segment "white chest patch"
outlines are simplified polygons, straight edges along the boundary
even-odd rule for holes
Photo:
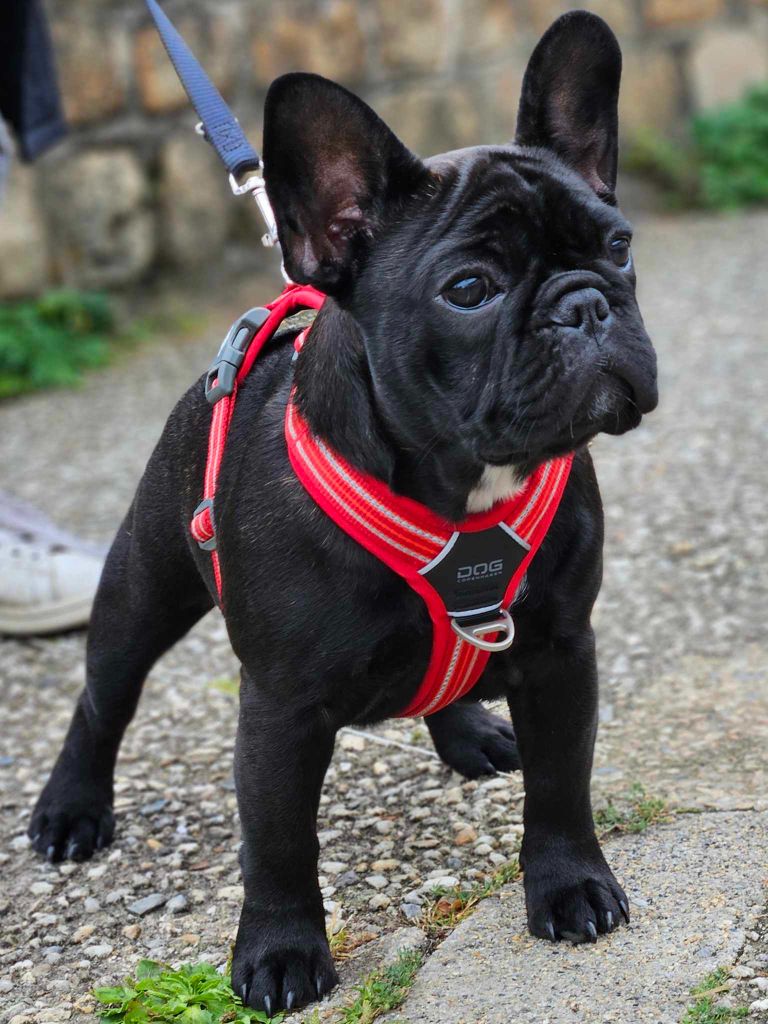
[[[522,488],[524,481],[518,474],[516,468],[511,466],[496,466],[486,465],[478,483],[468,496],[466,509],[468,514],[486,511],[498,502],[508,500]]]

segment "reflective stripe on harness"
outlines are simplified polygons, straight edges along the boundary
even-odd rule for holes
[[[511,499],[455,524],[443,519],[421,504],[394,493],[380,481],[354,468],[313,434],[291,400],[285,416],[285,435],[292,467],[308,493],[339,527],[404,579],[425,601],[433,626],[432,652],[427,670],[415,696],[399,717],[428,716],[469,693],[480,677],[493,651],[509,648],[515,635],[509,612],[529,564],[546,535],[565,488],[574,456],[553,459],[536,468]],[[215,546],[213,511],[217,480],[239,383],[249,371],[259,351],[285,318],[301,308],[320,308],[325,297],[313,288],[293,285],[265,309],[267,316],[253,334],[257,311],[251,311],[233,327],[209,372],[207,393],[214,404],[203,495],[190,527],[193,538],[211,552],[216,586],[221,599],[221,571]],[[241,355],[237,342],[244,323],[250,324],[252,339]],[[231,392],[217,400],[218,379],[232,378]],[[309,334],[309,327],[295,339],[298,352]],[[221,365],[236,366],[222,374]]]

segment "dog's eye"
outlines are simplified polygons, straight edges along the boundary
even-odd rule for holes
[[[614,240],[610,243],[610,255],[612,260],[616,266],[623,268],[628,265],[630,258],[630,240],[626,237],[621,237]]]
[[[441,293],[442,297],[449,305],[463,310],[476,309],[488,303],[497,293],[490,281],[484,277],[469,276],[458,280]]]

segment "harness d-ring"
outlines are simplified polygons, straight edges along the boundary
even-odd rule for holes
[[[451,618],[451,627],[456,634],[469,643],[476,647],[489,652],[497,652],[506,650],[514,643],[515,629],[513,621],[508,611],[502,608],[497,619],[468,626],[463,626],[457,622],[455,618]],[[491,641],[482,639],[485,634],[500,632],[505,635],[500,639]]]

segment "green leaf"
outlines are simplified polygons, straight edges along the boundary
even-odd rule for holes
[[[94,990],[93,994],[97,1001],[106,1004],[123,1004],[135,995],[135,991],[122,986],[118,987],[104,987]]]
[[[136,977],[140,980],[156,978],[160,976],[165,968],[163,964],[147,959],[143,959],[138,964],[136,972]]]

